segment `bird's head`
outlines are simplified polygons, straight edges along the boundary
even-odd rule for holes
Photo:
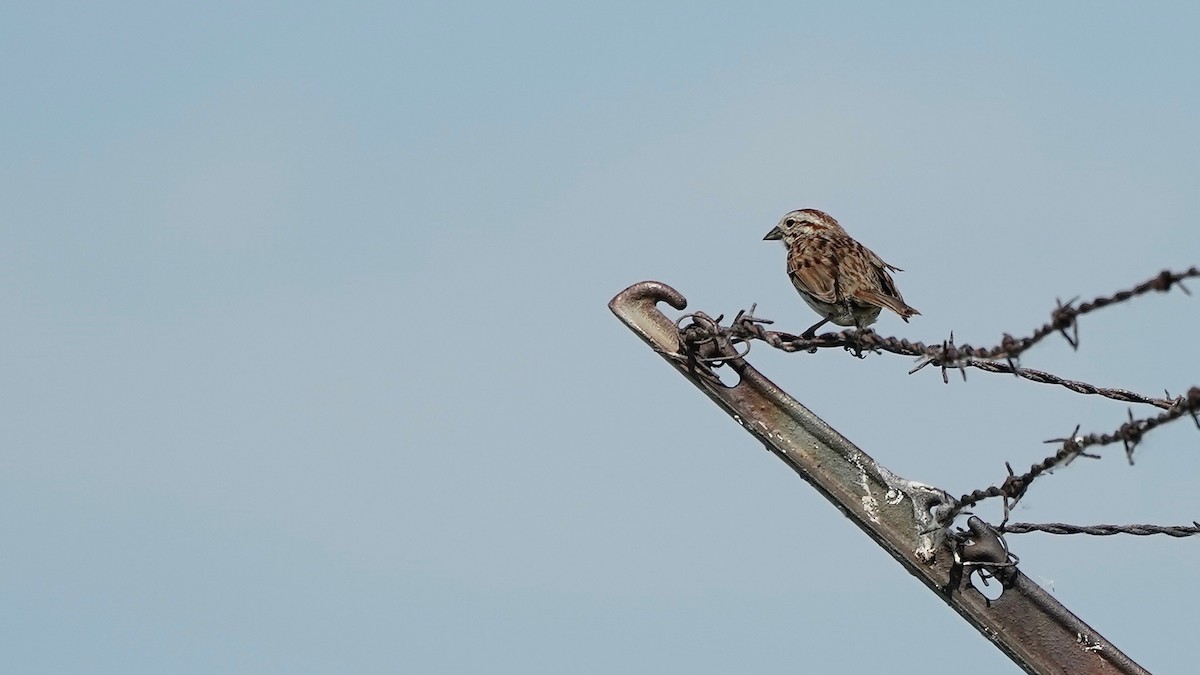
[[[782,240],[785,246],[791,246],[792,242],[814,234],[833,231],[838,232],[843,231],[835,219],[824,212],[814,209],[802,209],[792,211],[783,216],[777,225],[765,236],[763,240]]]

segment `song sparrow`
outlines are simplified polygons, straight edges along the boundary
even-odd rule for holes
[[[788,251],[788,271],[791,281],[808,305],[824,318],[804,332],[803,337],[812,337],[818,328],[830,321],[837,325],[863,328],[875,322],[884,306],[905,320],[920,313],[905,303],[888,271],[903,271],[885,262],[873,252],[854,239],[829,214],[813,209],[802,209],[788,212],[763,240],[781,240]]]

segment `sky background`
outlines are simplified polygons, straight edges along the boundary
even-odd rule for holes
[[[1195,4],[1017,3],[997,5],[787,2],[735,8],[731,3],[7,3],[0,12],[0,481],[0,650],[8,673],[542,673],[918,672],[968,662],[976,673],[1013,673],[1010,662],[618,322],[605,303],[632,282],[658,278],[712,315],[750,307],[796,333],[816,320],[785,279],[783,249],[760,239],[788,209],[820,207],[895,266],[905,299],[923,313],[909,324],[883,315],[876,329],[912,339],[990,344],[1043,323],[1057,298],[1107,294],[1168,269],[1200,264],[1200,11]],[[1111,431],[1127,418],[1125,405],[980,372],[947,384],[903,358],[784,354],[759,346],[750,362],[894,472],[959,493],[1003,480],[1005,460],[1021,471],[1054,449],[1041,443],[1072,430]],[[1194,667],[1197,540],[1011,536],[1025,572],[1142,665],[1158,673]],[[1148,435],[1131,468],[1116,447],[1037,482],[1015,515],[1022,521],[1185,524],[1200,517],[1200,434],[1186,421]],[[1200,326],[1200,298],[1171,292],[1083,318],[1080,352],[1053,337],[1028,354],[1023,365],[1154,395],[1200,384],[1200,366],[1186,348]]]

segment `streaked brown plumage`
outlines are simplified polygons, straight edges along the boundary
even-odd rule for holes
[[[842,326],[854,326],[861,329],[875,322],[883,308],[888,308],[905,320],[920,313],[905,303],[889,272],[902,270],[883,261],[880,257],[847,234],[834,218],[814,208],[789,211],[763,240],[781,240],[788,251],[788,275],[806,303],[824,318],[804,332],[804,337],[812,337],[817,329],[827,322]]]

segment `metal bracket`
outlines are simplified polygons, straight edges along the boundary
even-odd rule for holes
[[[686,308],[686,300],[678,291],[660,282],[648,281],[632,285],[610,301],[609,308],[632,330],[760,442],[821,493],[889,554],[1028,673],[1148,673],[1016,569],[998,533],[976,518],[969,523],[970,531],[948,538],[945,517],[956,503],[946,491],[896,476],[749,365],[732,345],[710,341],[684,348],[691,326],[714,321],[701,313],[681,329],[657,308],[661,301],[680,311]],[[1001,597],[990,601],[971,585],[971,574],[963,574],[964,563],[973,570],[986,569],[1003,584]],[[725,385],[713,371],[714,364],[730,368],[740,377],[736,386]],[[983,545],[964,556],[962,552],[966,543]]]

